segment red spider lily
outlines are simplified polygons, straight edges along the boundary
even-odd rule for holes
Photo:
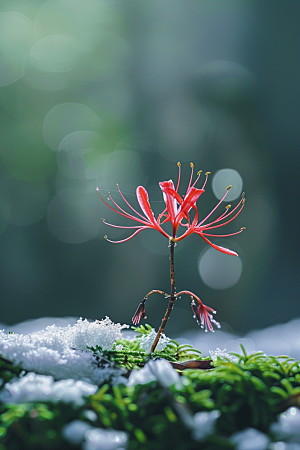
[[[207,171],[205,180],[201,189],[195,188],[195,185],[199,179],[202,171],[198,172],[195,182],[192,185],[193,171],[194,165],[191,163],[192,170],[187,190],[185,195],[181,197],[178,192],[180,182],[181,168],[180,163],[178,163],[179,173],[176,190],[172,180],[161,182],[159,184],[162,191],[166,207],[162,213],[156,219],[151,209],[147,191],[143,186],[138,186],[136,190],[137,199],[140,207],[144,215],[135,210],[126,199],[117,184],[118,190],[123,200],[133,213],[126,211],[118,205],[109,192],[109,197],[115,207],[110,206],[101,196],[99,192],[99,188],[96,188],[101,199],[109,208],[121,215],[134,221],[139,223],[139,225],[133,226],[121,226],[108,223],[102,219],[105,224],[113,227],[127,229],[135,229],[134,233],[125,239],[118,241],[108,241],[115,243],[121,243],[129,240],[145,229],[154,229],[158,231],[172,242],[178,242],[193,233],[197,234],[202,237],[205,241],[218,251],[232,255],[237,255],[237,253],[226,248],[214,244],[206,237],[221,237],[232,236],[242,232],[244,228],[234,233],[223,235],[218,235],[210,234],[210,230],[214,230],[227,224],[234,220],[244,207],[245,200],[243,194],[239,203],[230,211],[231,205],[227,206],[224,213],[210,223],[205,223],[221,204],[226,197],[231,186],[229,186],[221,199],[207,216],[202,221],[198,222],[198,211],[196,205],[197,200],[204,191],[208,176],[210,172]],[[172,235],[170,235],[161,227],[167,222],[171,222],[172,228]],[[180,225],[187,229],[181,236],[177,237],[177,232]],[[194,219],[191,221],[189,213],[194,209]]]
[[[213,326],[212,326],[211,322],[213,323],[219,328],[221,327],[219,323],[213,318],[212,314],[216,314],[216,311],[209,307],[203,304],[200,299],[193,294],[193,295],[198,301],[199,305],[197,306],[193,299],[191,305],[193,312],[198,324],[202,327],[200,328],[204,328],[207,333],[208,329],[212,332],[214,332]]]

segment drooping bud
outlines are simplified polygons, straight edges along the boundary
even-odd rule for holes
[[[141,319],[145,319],[147,318],[145,308],[145,300],[143,300],[139,305],[137,309],[132,318],[132,321],[134,325],[138,325]]]
[[[201,325],[201,319],[199,313],[198,308],[196,304],[193,299],[191,306],[194,314],[194,316],[196,319],[198,324]]]

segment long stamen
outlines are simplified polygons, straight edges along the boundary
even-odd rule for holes
[[[198,171],[196,180],[195,181],[191,187],[194,187],[198,181],[201,175],[202,171],[201,169],[200,171]]]
[[[112,224],[109,223],[104,220],[106,219],[101,219],[103,223],[109,226],[122,229],[138,229],[142,227],[141,225],[137,226],[123,226]]]
[[[194,165],[191,161],[190,165],[191,169],[191,174],[188,186],[187,191],[188,192],[191,186],[192,179],[193,177]]]
[[[164,216],[168,217],[168,215],[164,213],[167,211],[167,208],[165,208],[162,213],[160,213],[157,219],[157,223],[160,224],[160,219]]]
[[[219,235],[209,234],[204,232],[202,233],[204,236],[217,237],[227,237],[239,234],[243,232],[243,231],[247,228],[243,227],[238,231],[233,233],[223,235]]]
[[[144,221],[129,214],[124,211],[123,212],[125,213],[122,213],[118,211],[114,208],[109,205],[101,196],[99,192],[99,188],[96,188],[98,194],[100,198],[106,206],[107,206],[112,210],[121,215],[127,218],[135,220],[146,225],[150,222]],[[117,204],[115,205],[120,209],[121,209]],[[114,201],[113,203],[115,203]]]
[[[244,199],[244,194],[243,192],[241,200],[239,202],[230,212],[226,212],[224,213],[218,218],[208,224],[204,225],[205,229],[218,222],[226,218],[226,219],[231,215],[233,214],[243,201]],[[232,205],[227,205],[225,208],[228,210],[231,206]]]
[[[108,239],[107,235],[104,236],[104,240],[105,238],[108,242],[112,243],[116,243],[116,244],[125,242],[131,239],[135,236],[140,232],[147,228],[151,229],[151,227],[147,226],[149,227],[142,227],[133,233],[132,235],[125,239],[118,241],[113,241],[109,239]]]
[[[117,184],[117,187],[120,194],[123,199],[128,206],[137,214],[144,219],[144,216],[134,209],[126,199],[122,193],[119,187],[119,184]]]
[[[205,174],[206,178],[202,187],[203,190],[206,184],[208,179],[208,175],[212,173],[210,172],[206,172]]]
[[[178,192],[180,182],[181,172],[181,164],[182,163],[178,162],[177,165],[179,169],[178,178],[176,189],[176,192]]]
[[[144,218],[143,222],[141,219],[140,219],[133,216],[132,214],[128,213],[124,210],[116,203],[112,197],[110,192],[108,190],[109,197],[115,206],[121,211],[127,215],[127,217],[135,220],[145,224],[145,223],[149,223],[149,220]],[[138,215],[137,211],[133,210],[137,213]]]
[[[226,191],[222,198],[220,200],[217,204],[207,216],[198,224],[199,226],[203,224],[213,213],[223,201],[227,195],[229,190],[232,186],[228,186]],[[206,179],[207,181],[207,178]],[[206,181],[205,182],[206,184]]]
[[[225,211],[216,219],[211,223],[213,223],[218,222],[225,218],[226,216],[227,218],[230,213],[229,212],[230,207],[231,209],[231,205],[228,205],[225,207]]]
[[[239,215],[243,208],[245,203],[245,199],[243,199],[241,208],[239,210],[231,219],[224,223],[212,226],[213,227],[205,227],[205,230],[208,230],[220,227],[225,225],[231,222],[232,221]]]

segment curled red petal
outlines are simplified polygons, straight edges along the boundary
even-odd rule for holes
[[[181,211],[183,211],[186,213],[188,213],[193,206],[195,206],[196,203],[200,196],[204,191],[203,189],[199,189],[192,187],[191,187],[188,192],[183,201],[181,205]]]
[[[148,219],[149,219],[152,224],[156,223],[155,218],[150,206],[148,194],[146,190],[143,186],[138,186],[136,190],[137,199],[140,206],[142,210]]]
[[[181,204],[182,200],[179,194],[175,191],[173,182],[174,181],[170,180],[168,181],[160,182],[159,185],[162,191],[164,196],[164,200],[166,204],[167,209],[172,225],[174,222],[175,218],[177,214],[177,203]]]
[[[229,249],[214,244],[205,237],[202,232],[196,232],[198,231],[194,230],[195,233],[199,235],[210,245],[217,250],[223,253],[231,255],[237,256],[239,255],[235,252]]]

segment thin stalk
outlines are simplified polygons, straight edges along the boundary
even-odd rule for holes
[[[153,353],[159,341],[161,334],[162,334],[169,317],[174,306],[174,304],[176,297],[175,277],[174,266],[174,254],[175,242],[174,242],[170,240],[170,270],[171,288],[171,292],[167,310],[161,324],[150,351]]]

